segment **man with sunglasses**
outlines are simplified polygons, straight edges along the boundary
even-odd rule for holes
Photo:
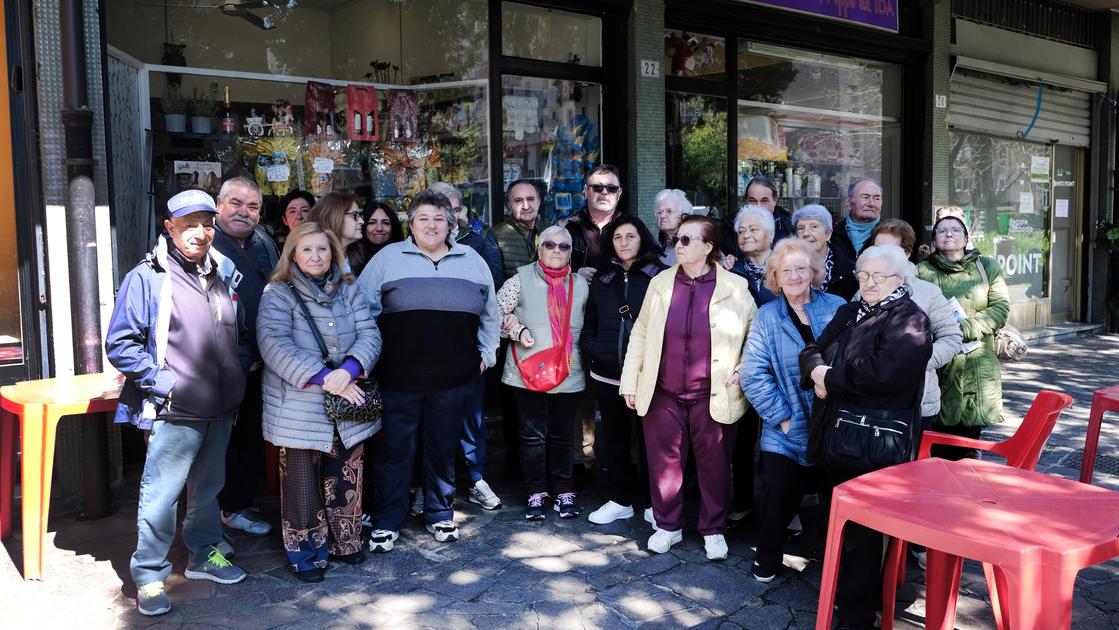
[[[587,205],[576,215],[570,218],[564,225],[572,235],[572,267],[586,279],[590,281],[599,267],[609,259],[601,250],[600,237],[603,228],[625,210],[618,207],[622,194],[619,171],[614,165],[600,164],[590,170],[586,176],[583,193]]]
[[[256,183],[244,177],[237,177],[224,182],[218,195],[216,225],[213,247],[234,263],[240,281],[237,287],[237,298],[244,311],[253,365],[247,377],[244,398],[230,437],[226,463],[226,481],[219,497],[222,521],[227,528],[256,536],[266,536],[271,530],[271,525],[252,508],[266,471],[265,450],[261,427],[262,407],[261,369],[262,363],[256,340],[256,318],[261,297],[279,257],[276,245],[260,226],[262,195]],[[226,542],[221,549],[227,555],[232,555],[232,548]]]

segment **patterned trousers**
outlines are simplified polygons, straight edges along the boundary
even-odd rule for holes
[[[296,572],[327,567],[328,554],[347,555],[361,551],[361,506],[364,442],[347,449],[335,433],[331,453],[306,449],[280,448],[279,471],[281,490],[281,514],[283,543],[290,563]]]

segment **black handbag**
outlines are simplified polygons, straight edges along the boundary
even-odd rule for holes
[[[325,391],[324,407],[327,416],[336,425],[340,422],[364,423],[380,421],[383,409],[383,404],[378,383],[371,376],[354,380],[364,393],[364,404],[356,405],[345,398]],[[312,333],[328,367],[334,368],[324,340],[302,297],[289,281],[288,285],[307,320]]]

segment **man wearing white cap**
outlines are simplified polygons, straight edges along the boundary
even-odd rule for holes
[[[240,277],[232,263],[212,248],[216,209],[213,199],[203,191],[189,189],[168,200],[169,216],[153,252],[123,278],[106,337],[107,358],[125,376],[115,420],[149,431],[147,454],[140,486],[137,548],[131,559],[131,574],[137,586],[137,608],[142,615],[159,615],[171,610],[163,585],[172,568],[167,556],[175,536],[178,500],[186,486],[188,502],[181,535],[190,555],[184,577],[230,584],[243,580],[246,574],[227,560],[216,547],[222,540],[222,525],[217,497],[224,483],[225,454],[231,430],[244,393],[245,377],[250,360],[246,331],[234,291]]]

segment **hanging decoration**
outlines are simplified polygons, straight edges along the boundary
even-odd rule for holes
[[[350,85],[347,88],[347,106],[346,115],[348,136],[351,140],[364,141],[377,141],[379,137],[378,102],[377,91],[373,86]]]

